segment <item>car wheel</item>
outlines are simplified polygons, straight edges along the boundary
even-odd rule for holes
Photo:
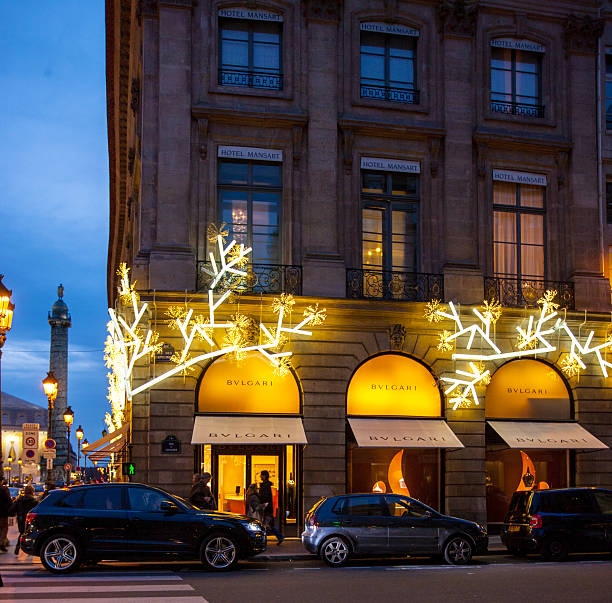
[[[43,544],[40,550],[40,557],[42,565],[49,571],[55,573],[67,573],[76,570],[80,564],[81,548],[76,538],[71,535],[65,534],[55,534],[47,539]]]
[[[542,550],[542,555],[545,560],[550,561],[562,561],[568,556],[568,546],[566,541],[561,537],[552,537],[545,540]]]
[[[454,565],[463,565],[469,563],[472,557],[473,551],[473,545],[468,539],[462,536],[455,536],[446,543],[444,550],[444,558],[447,563]]]
[[[209,536],[203,541],[200,550],[200,559],[205,568],[214,571],[227,571],[235,568],[238,560],[238,546],[234,539],[230,536],[218,533]]]
[[[350,557],[351,552],[348,543],[342,538],[338,536],[333,536],[324,541],[320,549],[320,557],[325,563],[331,567],[339,567],[346,564]]]

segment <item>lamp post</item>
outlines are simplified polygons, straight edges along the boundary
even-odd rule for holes
[[[84,472],[83,470],[84,478],[85,482],[87,482],[87,476],[86,469],[87,457],[85,453],[84,455]],[[82,448],[86,448],[90,445],[87,439],[84,439],[82,443]]]
[[[54,402],[57,396],[58,390],[58,382],[54,375],[53,371],[48,371],[46,378],[42,382],[44,391],[48,399],[48,422],[47,437],[48,439],[52,437],[52,414],[54,406]]]
[[[2,348],[6,340],[6,334],[11,330],[13,311],[15,306],[10,300],[13,291],[7,289],[2,282],[3,275],[0,275],[0,375],[1,373],[1,366]],[[0,396],[0,464],[2,461],[3,456],[2,437],[2,424],[1,393]],[[1,391],[1,384],[0,386],[0,393]]]
[[[83,429],[81,425],[79,425],[75,432],[75,434],[77,438],[77,470],[80,477],[80,459],[81,441],[83,438],[84,434]]]
[[[67,426],[67,462],[70,463],[70,432],[74,417],[74,413],[69,405],[64,412],[64,420]],[[70,470],[67,470],[66,483],[68,486],[70,482]]]
[[[19,484],[23,483],[22,482],[22,459],[21,457],[16,461],[18,462],[19,470]]]

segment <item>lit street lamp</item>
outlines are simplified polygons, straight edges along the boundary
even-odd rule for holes
[[[22,481],[22,459],[21,457],[16,461],[18,462],[19,470],[19,482],[21,485]]]
[[[79,477],[80,475],[80,459],[81,441],[83,438],[84,434],[83,429],[81,425],[79,425],[79,426],[76,430],[75,434],[77,438],[77,470],[79,473]]]
[[[70,463],[70,432],[74,417],[74,413],[69,405],[64,412],[64,420],[67,426],[67,462]],[[70,485],[70,470],[67,470],[66,485]]]
[[[46,378],[42,382],[44,391],[48,399],[48,422],[47,437],[48,439],[52,437],[52,414],[54,406],[54,402],[57,396],[58,390],[58,382],[54,375],[53,371],[49,371]]]
[[[12,291],[7,289],[2,282],[3,275],[0,275],[0,362],[1,364],[2,348],[6,340],[6,335],[11,329],[14,305],[10,300]],[[2,423],[1,394],[0,397],[0,464],[2,461],[3,454],[2,439]]]
[[[86,469],[87,457],[85,453],[84,456],[84,478],[87,483],[87,474]],[[88,448],[89,444],[88,440],[84,439],[82,443],[82,448]]]

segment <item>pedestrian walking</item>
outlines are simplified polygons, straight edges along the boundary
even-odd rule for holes
[[[203,510],[215,510],[217,506],[209,485],[211,478],[211,473],[206,472],[200,476],[198,474],[194,475],[193,485],[190,493],[189,500],[193,505]]]
[[[279,545],[283,542],[284,538],[281,532],[274,526],[274,508],[272,492],[272,487],[273,483],[269,480],[269,472],[266,470],[262,470],[260,474],[261,482],[259,488],[259,497],[261,502],[265,507],[263,513],[264,525],[266,528],[266,533],[270,533],[277,537],[277,545]]]
[[[261,502],[258,492],[257,484],[252,482],[247,489],[245,496],[245,514],[249,517],[256,519],[263,523],[263,514],[267,505]]]
[[[0,551],[4,552],[8,552],[9,541],[7,536],[8,532],[9,510],[12,503],[10,492],[3,478],[0,478]]]
[[[25,529],[26,518],[31,509],[38,505],[38,499],[36,498],[34,489],[30,484],[24,488],[23,494],[16,499],[12,504],[9,510],[9,516],[16,516],[19,534],[15,548],[14,553],[16,555],[20,552],[20,538]]]

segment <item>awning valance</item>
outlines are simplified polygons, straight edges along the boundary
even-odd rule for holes
[[[88,454],[91,459],[96,461],[107,456],[112,452],[117,452],[125,445],[126,439],[126,435],[129,429],[129,424],[124,424],[121,428],[105,436],[81,449],[81,451],[87,458]]]
[[[463,444],[451,430],[443,419],[365,419],[349,418],[348,420],[359,447],[428,448],[464,448]]]
[[[488,421],[490,425],[512,449],[600,449],[609,447],[591,434],[583,427],[577,423],[573,422]]]
[[[214,416],[196,416],[191,443],[196,444],[307,444],[301,417],[232,416]]]

